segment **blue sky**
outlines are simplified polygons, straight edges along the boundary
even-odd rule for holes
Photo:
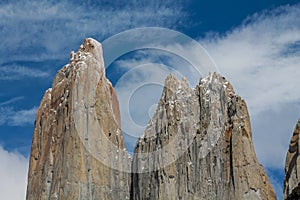
[[[300,96],[299,92],[300,76],[300,6],[299,1],[278,0],[214,1],[173,1],[167,0],[163,2],[157,1],[146,2],[140,1],[113,1],[83,1],[65,1],[61,2],[51,1],[0,1],[0,36],[1,40],[0,59],[0,152],[1,160],[0,173],[3,183],[0,183],[0,193],[8,199],[24,199],[28,163],[35,113],[41,99],[46,89],[50,87],[55,74],[64,64],[68,63],[70,51],[77,50],[84,38],[89,37],[102,41],[118,33],[129,29],[143,27],[162,27],[172,29],[183,33],[197,41],[207,49],[211,57],[217,64],[220,71],[233,85],[237,93],[246,100],[251,117],[254,144],[259,161],[266,167],[276,192],[280,195],[282,189],[284,160],[294,126],[300,115]],[[183,65],[187,64],[173,56],[164,52],[147,50],[143,50],[129,53],[119,58],[106,73],[115,85],[118,77],[127,70],[126,66],[148,62],[158,62],[169,66],[174,63]],[[122,88],[118,86],[117,91],[122,92]],[[142,125],[148,120],[140,120]],[[127,140],[128,147],[131,140]],[[160,94],[157,89],[155,94]],[[137,98],[142,96],[137,93]]]

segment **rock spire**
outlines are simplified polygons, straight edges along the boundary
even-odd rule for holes
[[[129,199],[129,174],[122,172],[128,162],[123,154],[119,156],[119,149],[123,150],[125,147],[121,130],[119,107],[117,96],[110,82],[105,76],[105,70],[103,61],[101,44],[93,39],[87,38],[76,53],[72,52],[70,58],[70,62],[59,71],[55,77],[52,85],[52,89],[48,89],[45,94],[37,111],[30,158],[30,165],[28,175],[27,200],[46,199]]]
[[[235,93],[230,83],[223,77],[215,73],[203,78],[195,88],[191,89],[186,79],[178,80],[174,75],[170,75],[166,78],[163,92],[156,111],[149,123],[143,136],[138,139],[132,159],[127,152],[124,143],[121,127],[118,98],[112,85],[106,77],[101,44],[93,39],[87,38],[76,53],[72,51],[69,63],[59,70],[53,81],[52,88],[47,90],[37,111],[30,157],[30,164],[28,173],[27,200],[84,199],[138,199],[197,199],[218,200],[249,199],[274,200],[276,196],[265,171],[256,158],[252,140],[252,135],[249,116],[245,101]],[[291,182],[296,172],[292,171],[287,181],[289,191],[293,190]],[[294,138],[291,153],[295,152]]]
[[[194,90],[190,89],[186,80],[178,81],[175,76],[171,75],[166,79],[164,89],[156,113],[147,127],[144,135],[138,140],[135,150],[132,167],[135,172],[132,176],[131,198],[135,200],[140,199],[188,199],[225,200],[256,199],[267,200],[277,199],[264,169],[259,163],[256,157],[252,141],[252,135],[249,116],[245,101],[235,93],[230,83],[223,77],[215,73],[201,80]],[[139,156],[145,154],[149,156]]]

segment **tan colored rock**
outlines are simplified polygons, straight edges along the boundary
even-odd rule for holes
[[[300,140],[299,136],[300,130],[300,119],[299,119],[294,130],[293,135],[290,142],[289,149],[287,153],[285,167],[284,191],[284,199],[289,200],[300,199],[300,160],[299,153],[300,149],[299,148]]]
[[[128,167],[128,156],[125,150],[123,138],[121,131],[120,117],[118,101],[116,94],[110,82],[106,79],[101,44],[90,38],[85,40],[84,43],[76,53],[72,52],[70,58],[70,62],[57,73],[53,82],[52,89],[47,90],[37,112],[32,144],[28,177],[27,195],[26,199],[30,200],[45,199],[123,199],[129,199],[129,174],[121,172]]]
[[[179,81],[175,76],[171,75],[166,79],[164,91],[155,114],[149,123],[144,136],[139,139],[136,146],[133,162],[126,151],[121,130],[119,106],[116,94],[111,84],[106,78],[101,44],[90,38],[85,40],[77,52],[71,52],[69,64],[63,67],[56,75],[51,89],[47,90],[37,112],[31,151],[26,200],[49,199],[49,200],[62,199],[130,199],[167,199],[267,199],[271,200],[276,199],[274,191],[263,168],[258,162],[253,148],[250,122],[246,104],[239,96],[235,95],[231,85],[222,77],[214,73],[202,80],[195,89],[191,89],[185,79]]]
[[[218,74],[214,73],[201,80],[194,90],[190,89],[185,80],[179,81],[172,74],[165,80],[165,87],[156,112],[147,127],[144,136],[139,139],[136,145],[132,168],[134,173],[132,177],[131,199],[179,199],[234,200],[246,199],[253,200],[257,199],[266,200],[272,200],[277,198],[264,169],[259,163],[256,157],[252,141],[252,135],[249,116],[246,105],[243,99],[235,94],[230,83]]]

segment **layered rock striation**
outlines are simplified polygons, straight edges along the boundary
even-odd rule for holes
[[[185,79],[179,81],[172,74],[166,79],[163,93],[156,112],[147,127],[144,135],[137,141],[132,167],[134,172],[132,176],[131,199],[223,199],[249,199],[253,200],[258,199],[277,199],[265,171],[258,161],[256,157],[252,141],[252,136],[249,116],[245,101],[235,93],[230,83],[218,74],[214,73],[203,79],[195,89],[190,89]]]
[[[293,135],[290,142],[289,149],[287,153],[285,167],[284,191],[284,198],[285,200],[289,200],[300,199],[300,162],[299,151],[300,151],[299,147],[300,141],[299,135],[300,131],[300,119],[299,119],[294,130]]]
[[[128,163],[128,159],[127,155],[120,153],[125,147],[121,130],[120,117],[118,101],[116,94],[111,84],[105,76],[105,70],[102,55],[102,49],[101,44],[90,38],[85,40],[76,53],[72,52],[69,64],[65,65],[57,74],[53,82],[52,89],[48,89],[45,94],[37,111],[32,143],[28,176],[27,196],[27,200],[48,199],[129,199],[129,174],[122,172]]]

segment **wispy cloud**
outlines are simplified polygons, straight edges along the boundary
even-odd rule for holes
[[[32,125],[34,121],[37,109],[37,107],[34,107],[28,110],[19,110],[13,113],[9,118],[8,124],[11,126],[21,126],[30,124]]]
[[[83,38],[93,36],[99,40],[130,28],[149,26],[160,26],[173,28],[181,24],[178,22],[187,15],[183,10],[184,3],[175,3],[171,1],[157,1],[144,3],[140,1],[119,6],[114,6],[113,3],[104,3],[92,5],[83,3],[77,4],[73,2],[65,1],[61,2],[45,1],[28,1],[24,2],[16,1],[9,1],[6,3],[2,3],[0,10],[0,27],[6,27],[0,30],[1,44],[0,55],[1,61],[18,60],[24,60],[57,59],[68,54],[72,45],[77,48]]]
[[[285,155],[294,126],[290,125],[296,122],[296,112],[300,116],[300,106],[295,102],[300,102],[300,94],[298,90],[300,83],[300,72],[299,68],[300,58],[300,8],[299,4],[294,6],[286,6],[249,17],[242,25],[223,35],[217,35],[198,40],[206,47],[222,73],[234,86],[236,92],[245,99],[248,104],[252,121],[254,142],[259,159],[265,166],[279,168],[283,168]],[[1,43],[0,56],[1,63],[17,60],[40,60],[65,58],[71,45],[76,49],[84,37],[95,37],[100,40],[111,35],[130,28],[146,26],[160,26],[170,28],[175,28],[181,25],[179,21],[187,15],[183,10],[183,4],[172,1],[149,2],[141,9],[139,3],[127,5],[112,9],[111,5],[87,5],[79,6],[71,2],[35,1],[8,1],[0,5],[0,27],[5,27],[0,30]],[[133,71],[129,82],[124,81],[118,86],[120,99],[127,95],[125,86],[131,87],[139,82],[138,75],[143,74],[147,81],[163,81],[165,75],[172,71],[164,66],[155,64],[156,68],[150,66],[146,63],[157,63],[157,60],[145,56],[142,61],[137,59],[131,59],[119,64],[124,66],[143,65],[143,70]],[[26,110],[18,110],[7,106],[11,102],[3,102],[0,109],[0,125],[20,126],[33,123],[36,107]],[[2,66],[0,70],[0,80],[18,80],[25,77],[33,77],[42,78],[47,76],[47,72],[21,66]],[[159,98],[161,90],[159,87],[155,89],[145,86],[151,95]],[[168,66],[185,63],[172,58],[169,61]],[[132,110],[135,119],[141,119],[138,110]],[[144,101],[134,101],[141,104],[152,98],[144,95]],[[198,55],[191,47],[190,51],[197,60]],[[0,152],[9,155],[9,153],[0,148]],[[275,183],[275,187],[279,191],[281,186]],[[6,199],[18,199],[9,195]],[[187,69],[182,75],[188,76]],[[149,116],[143,115],[144,119],[149,119]],[[12,164],[18,167],[18,162]],[[4,190],[0,194],[6,194]],[[139,97],[137,92],[135,97]]]
[[[260,161],[266,167],[276,169],[283,169],[287,150],[292,135],[292,131],[298,118],[300,117],[300,94],[298,90],[300,83],[300,49],[299,45],[300,37],[300,4],[292,6],[283,6],[273,10],[255,14],[244,21],[242,25],[223,35],[218,35],[199,40],[208,50],[224,76],[230,80],[236,90],[236,92],[246,100],[252,121],[253,135],[253,139],[257,155]],[[278,182],[278,178],[269,173],[271,181],[279,197],[282,196],[282,184]],[[280,175],[279,179],[284,179]]]
[[[16,152],[9,152],[5,150],[1,145],[0,147],[0,156],[1,160],[0,171],[0,175],[1,179],[0,184],[0,188],[1,198],[3,199],[25,200],[26,189],[27,175],[28,166],[28,162],[27,158]]]
[[[50,73],[46,71],[44,71],[37,69],[27,67],[23,66],[13,65],[11,66],[0,66],[0,81],[3,80],[7,81],[7,80],[11,81],[12,80],[19,80],[25,78],[42,78],[49,77],[50,75]]]
[[[14,97],[6,101],[2,102],[0,102],[0,106],[8,105],[20,100],[24,99],[24,97],[22,96],[18,96],[20,97]]]
[[[207,38],[201,41],[206,47],[218,65],[221,72],[224,75],[231,81],[235,88],[237,93],[246,99],[253,122],[252,125],[255,131],[253,134],[255,146],[257,150],[257,155],[265,166],[281,168],[285,165],[283,163],[290,139],[292,129],[291,124],[296,123],[295,112],[298,112],[298,117],[300,117],[300,111],[297,105],[300,101],[300,93],[297,91],[300,84],[300,50],[299,46],[300,36],[300,4],[293,6],[283,6],[271,11],[267,11],[250,17],[239,27],[223,35],[212,38]]]
[[[236,89],[249,103],[251,110],[254,114],[264,110],[273,109],[277,107],[282,103],[300,101],[300,93],[295,91],[300,82],[299,76],[300,50],[299,44],[300,40],[300,21],[298,20],[300,16],[300,4],[293,6],[284,6],[272,11],[254,15],[245,21],[244,24],[223,36],[199,41],[204,44],[209,51],[216,62],[217,62],[222,73],[232,81]]]
[[[272,168],[283,168],[284,164],[285,156],[294,124],[300,116],[300,94],[297,89],[300,84],[300,72],[299,68],[300,58],[300,49],[299,45],[300,37],[300,16],[300,4],[292,6],[284,6],[277,9],[256,14],[246,20],[242,25],[223,35],[216,35],[209,37],[199,39],[200,43],[204,45],[213,59],[218,65],[220,71],[233,85],[237,93],[244,98],[247,102],[252,121],[254,144],[259,160],[266,166]],[[155,59],[151,58],[154,54],[149,57],[145,56],[137,59],[135,58],[116,62],[121,66],[131,69],[135,66],[150,64],[146,69],[133,71],[131,73],[137,72],[138,77],[143,77],[143,81],[162,79],[165,74],[171,72],[168,68],[163,69],[153,67],[154,63],[160,63]],[[116,88],[121,99],[128,96],[124,88],[128,84],[133,84],[128,87],[131,88],[137,81],[134,76],[129,76]],[[176,62],[172,62],[172,58],[168,60],[167,65],[176,68]],[[146,102],[151,99],[145,96],[143,101],[138,100],[136,106]],[[189,73],[187,68],[177,67],[186,73]],[[196,53],[191,55],[195,57],[200,56]],[[143,119],[137,112],[138,119]],[[153,89],[150,94],[156,94]],[[166,60],[161,63],[166,65]],[[190,76],[188,79],[194,81]],[[193,51],[193,46],[189,51]],[[137,113],[132,110],[133,114]]]
[[[116,69],[112,71],[120,70],[125,72],[115,81],[115,88],[118,95],[120,107],[123,132],[133,137],[139,137],[144,131],[146,126],[152,117],[152,115],[160,98],[164,85],[165,78],[171,73],[176,75],[178,78],[185,77],[189,80],[191,86],[195,86],[199,81],[201,75],[198,70],[185,60],[179,56],[159,50],[149,49],[147,50],[141,50],[131,53],[129,57],[116,61],[111,67]],[[190,50],[192,46],[188,46],[186,53]],[[178,47],[179,50],[182,46]],[[174,49],[175,47],[169,47]]]
[[[33,125],[37,108],[38,107],[34,107],[27,110],[26,109],[20,110],[16,110],[12,107],[0,107],[0,125],[16,126],[20,126]]]
[[[170,0],[162,1],[131,1],[123,4],[118,0],[119,5],[114,5],[116,1],[110,1],[95,3],[91,1],[54,1],[40,0],[42,1],[31,0],[22,2],[13,0],[11,1],[0,1],[0,36],[1,40],[0,57],[0,81],[4,81],[19,80],[33,78],[44,78],[49,76],[48,71],[44,71],[40,69],[29,66],[7,66],[6,63],[23,63],[23,61],[36,61],[57,60],[66,59],[71,50],[75,50],[85,37],[94,37],[101,41],[112,35],[131,28],[150,26],[158,26],[172,28],[183,25],[180,23],[186,14],[183,10],[186,1],[176,2]],[[1,165],[0,166],[0,188],[1,198],[6,199],[24,199],[26,186],[25,177],[27,170],[27,163],[18,157],[0,148]],[[36,107],[25,109],[18,109],[10,105],[19,99],[12,99],[1,103],[0,108],[0,125],[13,126],[22,126],[33,124],[35,116]]]

